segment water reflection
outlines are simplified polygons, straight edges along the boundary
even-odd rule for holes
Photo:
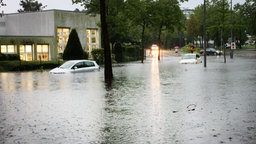
[[[156,143],[158,141],[156,140],[162,139],[163,134],[162,130],[163,126],[163,122],[162,121],[163,117],[162,113],[163,113],[161,106],[162,106],[162,98],[161,91],[160,82],[159,63],[158,59],[152,59],[151,69],[150,76],[150,90],[149,94],[150,94],[152,101],[151,109],[150,114],[150,118],[149,125],[152,125],[152,133],[153,139],[152,143]]]
[[[256,142],[255,131],[256,106],[255,87],[255,59],[236,59],[228,64],[224,64],[214,57],[208,58],[209,66],[206,71],[202,65],[182,65],[178,64],[179,57],[172,57],[159,61],[151,56],[143,64],[139,62],[127,63],[113,69],[115,77],[111,89],[106,89],[102,71],[94,73],[52,76],[47,73],[28,72],[20,73],[0,73],[0,143],[12,144],[17,143],[109,143],[117,144],[126,143],[175,143],[179,144],[188,143],[241,143],[241,140],[250,143]]]
[[[16,143],[86,143],[99,141],[102,124],[102,110],[105,93],[102,72],[95,73],[68,75],[49,75],[47,71],[42,73],[34,72],[25,72],[23,73],[0,73],[0,130],[1,134],[0,139],[0,143],[5,143],[9,144]]]
[[[1,79],[0,85],[2,90],[7,91],[17,90],[28,91],[32,91],[37,89],[42,86],[47,85],[47,84],[43,82],[50,80],[49,79],[48,73],[41,73],[29,72],[17,73],[13,72],[15,73],[1,73],[0,77]]]

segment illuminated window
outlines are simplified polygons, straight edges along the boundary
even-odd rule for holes
[[[93,50],[91,49],[99,48],[98,32],[97,29],[87,29],[86,32],[87,36],[86,41],[87,39],[87,51],[90,52]]]
[[[92,37],[91,39],[91,43],[96,43],[96,37]]]
[[[64,50],[68,41],[69,36],[70,32],[70,29],[68,28],[57,28],[57,35],[58,49],[58,53],[63,53]]]
[[[7,49],[6,45],[1,45],[1,53],[7,53]]]
[[[8,53],[15,53],[15,50],[14,45],[9,45],[7,46],[8,50]]]
[[[13,45],[1,45],[1,53],[10,54],[15,54],[16,52],[15,46]]]
[[[33,60],[32,49],[32,45],[20,45],[20,49],[19,47],[20,51],[20,59],[26,61],[32,61]]]
[[[37,60],[46,61],[50,60],[49,59],[49,46],[47,45],[37,45]]]

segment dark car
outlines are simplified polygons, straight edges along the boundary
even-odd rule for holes
[[[222,51],[217,50],[213,48],[206,48],[206,55],[221,55],[222,53]],[[200,54],[204,54],[204,50],[200,50]]]

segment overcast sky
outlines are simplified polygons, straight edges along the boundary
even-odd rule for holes
[[[81,10],[83,9],[79,4],[73,5],[72,4],[72,0],[37,0],[38,2],[48,6],[43,10],[53,9],[70,10],[72,11],[77,8]],[[7,6],[1,7],[1,11],[4,11],[4,13],[16,13],[18,9],[21,9],[21,7],[19,4],[20,0],[3,0],[4,2]],[[181,3],[181,7],[188,8],[193,8],[203,3],[204,0],[189,0],[189,2]],[[242,4],[246,1],[244,0],[233,0],[233,4],[239,3]]]

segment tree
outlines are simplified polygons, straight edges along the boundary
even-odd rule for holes
[[[176,28],[180,30],[183,28],[184,24],[185,17],[181,10],[179,6],[179,2],[176,0],[157,0],[159,1],[154,1],[153,5],[154,9],[152,9],[152,19],[153,25],[156,30],[157,34],[157,40],[159,48],[158,56],[158,60],[160,60],[160,49],[162,46],[161,35],[163,30],[168,30],[173,32],[175,29]]]
[[[0,0],[0,8],[4,6],[6,6],[6,4],[2,1],[4,0]],[[2,15],[2,13],[0,13],[0,18]]]
[[[6,4],[2,1],[4,0],[0,0],[0,9],[2,6],[6,6]]]
[[[20,6],[24,9],[19,9],[18,11],[19,13],[24,12],[40,11],[44,9],[46,6],[47,5],[43,6],[43,4],[38,2],[39,1],[33,0],[21,0],[20,2]]]
[[[65,49],[63,55],[63,59],[66,60],[67,60],[84,59],[85,57],[84,52],[81,45],[78,35],[75,29],[72,29],[70,34],[69,37],[66,48]]]
[[[102,29],[103,43],[104,47],[105,67],[104,71],[105,81],[107,84],[111,84],[113,77],[112,68],[111,55],[109,42],[108,31],[107,23],[106,18],[106,9],[105,9],[106,7],[105,0],[100,0],[100,16]]]
[[[135,25],[140,26],[141,32],[141,38],[140,36],[141,42],[141,63],[143,63],[144,57],[145,38],[145,32],[146,28],[150,25],[151,21],[150,19],[151,15],[151,11],[150,11],[152,7],[152,0],[127,0],[126,3],[127,7],[126,8],[126,14],[130,19],[134,26]],[[134,12],[137,11],[136,13]]]
[[[198,38],[197,37],[199,36],[200,27],[200,24],[196,18],[195,14],[191,14],[189,19],[186,21],[187,33],[188,37],[192,37],[193,44],[194,44],[194,40]]]
[[[255,0],[246,0],[246,2],[242,5],[237,5],[237,8],[236,6],[235,10],[239,10],[241,18],[243,18],[245,23],[246,28],[246,32],[251,35],[255,37],[256,37],[256,29],[255,25],[256,21],[256,5]],[[255,43],[255,49],[256,47],[256,42]],[[254,40],[256,41],[256,39]]]

